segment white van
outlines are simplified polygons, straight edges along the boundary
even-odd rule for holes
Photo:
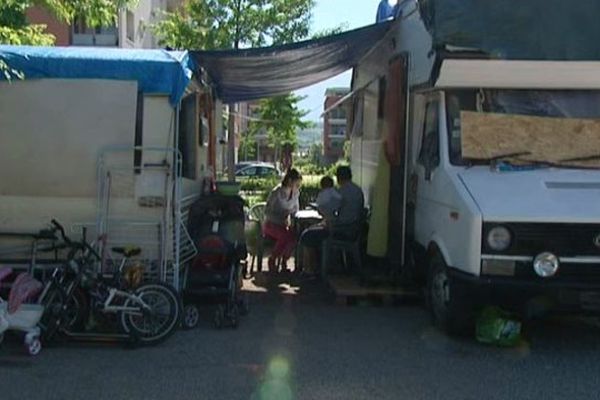
[[[374,199],[379,189],[375,184],[384,153],[381,148],[398,153],[396,163],[391,155],[389,199],[388,260],[424,285],[430,310],[436,324],[449,333],[461,333],[472,327],[476,310],[485,304],[495,304],[533,314],[548,311],[600,311],[600,123],[600,62],[491,59],[479,53],[464,49],[433,51],[431,37],[418,13],[408,10],[387,36],[355,70],[353,76],[352,165],[357,182],[361,185],[372,208],[382,204]]]

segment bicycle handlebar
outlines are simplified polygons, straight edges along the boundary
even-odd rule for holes
[[[59,231],[63,240],[68,244],[72,244],[72,242],[66,235],[64,227],[55,219],[52,219],[51,222],[55,229]]]
[[[84,239],[80,242],[74,242],[66,235],[64,227],[55,219],[52,219],[51,222],[57,231],[59,231],[64,242],[70,247],[77,247],[82,248],[89,251],[93,256],[99,260],[102,258],[100,256]]]

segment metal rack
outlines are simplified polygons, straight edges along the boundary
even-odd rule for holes
[[[98,212],[96,226],[96,235],[106,235],[107,239],[105,245],[108,251],[114,246],[133,245],[140,247],[142,251],[138,258],[147,266],[146,273],[148,277],[169,283],[179,290],[179,272],[181,264],[194,257],[197,251],[187,231],[182,215],[181,185],[182,181],[182,159],[179,150],[172,148],[150,147],[119,147],[107,149],[101,154],[98,164]],[[135,163],[134,158],[140,162]]]

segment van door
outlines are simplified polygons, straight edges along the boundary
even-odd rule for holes
[[[424,109],[421,121],[415,121],[416,125],[421,127],[419,145],[415,171],[416,176],[417,196],[415,208],[415,239],[422,245],[427,246],[432,235],[437,229],[437,224],[445,219],[441,217],[442,208],[438,197],[442,180],[440,169],[440,108],[441,102],[439,93],[426,95]]]
[[[385,115],[388,129],[386,141],[386,154],[390,163],[389,223],[388,258],[393,270],[398,271],[404,264],[405,250],[407,186],[407,168],[408,158],[406,153],[408,146],[407,142],[408,66],[408,55],[402,54],[392,60],[389,65],[388,84]]]

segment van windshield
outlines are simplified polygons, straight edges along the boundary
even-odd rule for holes
[[[507,159],[518,156],[527,160],[575,167],[579,166],[600,167],[600,161],[600,134],[600,91],[550,90],[470,90],[447,91],[446,96],[450,159],[453,165],[471,165],[475,163],[489,163],[504,154],[511,155]]]

